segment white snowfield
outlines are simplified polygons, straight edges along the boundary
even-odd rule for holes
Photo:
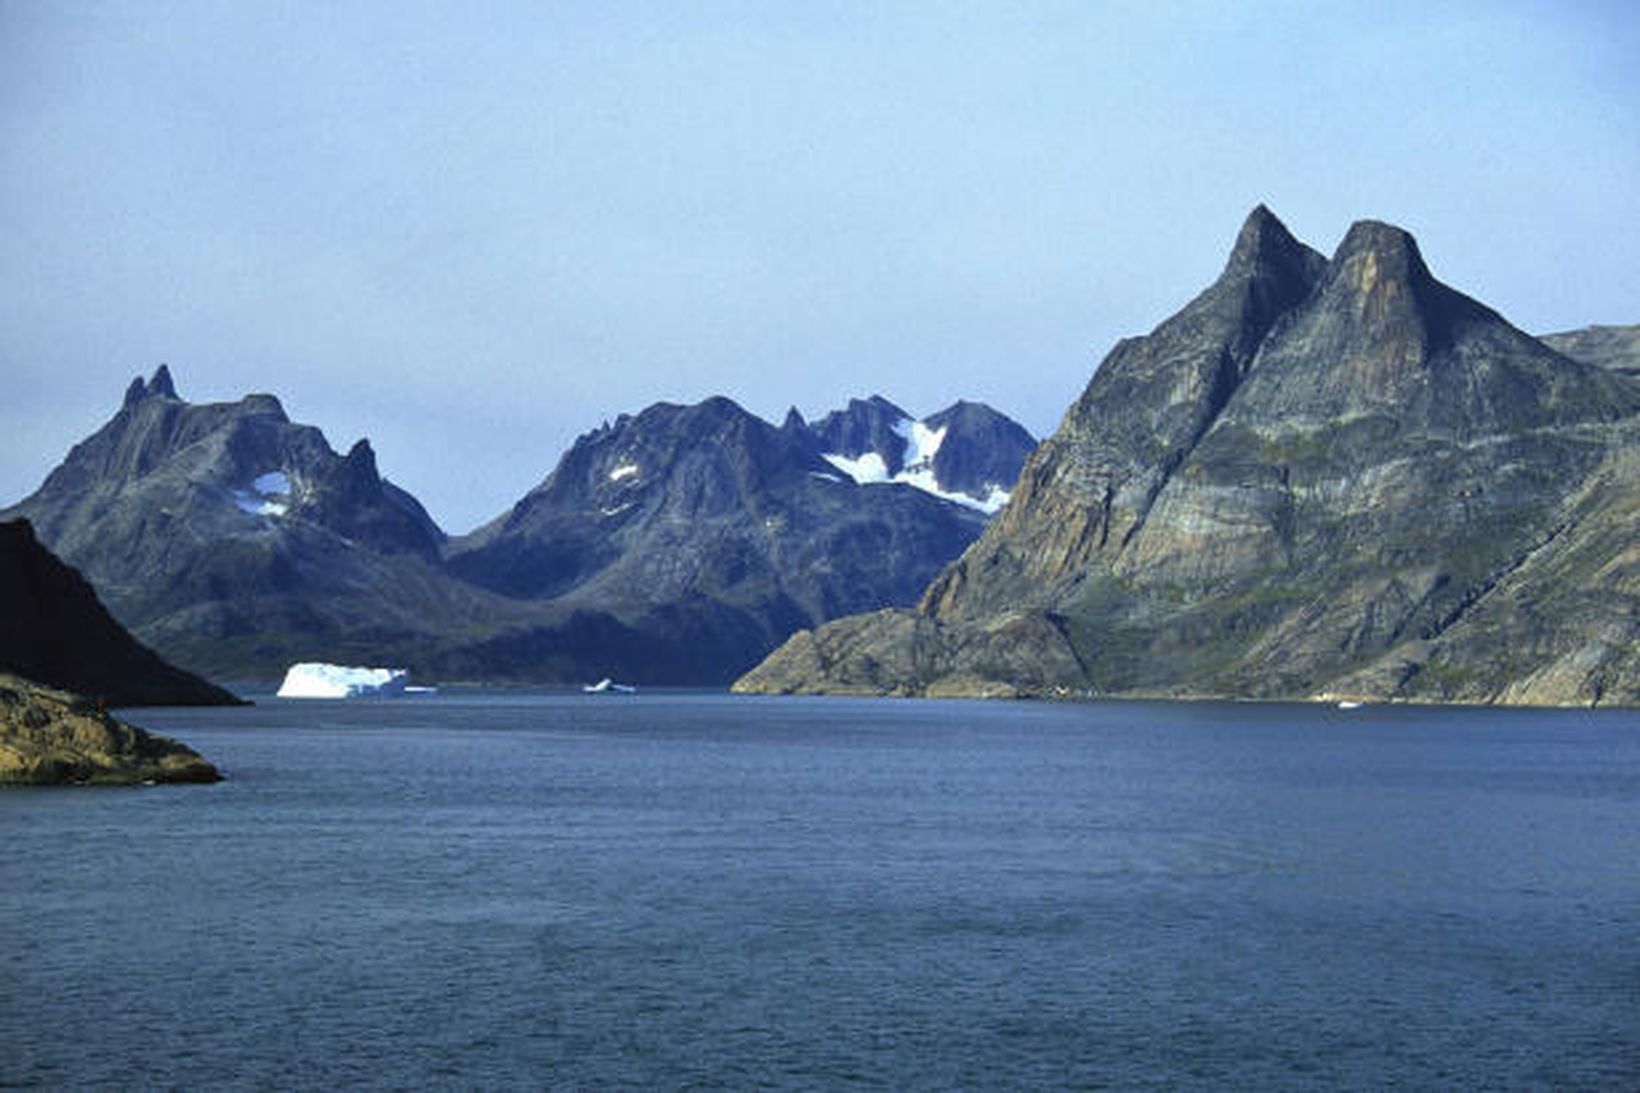
[[[640,469],[637,464],[628,463],[618,466],[610,471],[608,477],[611,482],[620,481],[626,478],[640,474]]]
[[[945,500],[993,515],[1009,500],[1009,492],[998,485],[989,483],[989,492],[982,500],[961,492],[943,489],[937,480],[933,467],[933,461],[946,436],[947,428],[932,429],[919,421],[903,418],[892,427],[905,441],[902,470],[891,476],[882,457],[877,452],[867,452],[854,459],[835,453],[823,453],[824,459],[859,485],[890,483],[906,484]]]
[[[350,698],[368,695],[404,694],[410,675],[407,669],[349,667],[316,662],[292,664],[276,696],[283,698]]]

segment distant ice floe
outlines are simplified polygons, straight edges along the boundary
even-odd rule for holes
[[[822,454],[824,459],[859,485],[886,483],[906,484],[942,499],[991,515],[1000,510],[1009,500],[1010,492],[992,483],[984,499],[972,497],[964,492],[944,490],[937,480],[932,464],[947,434],[947,428],[932,429],[921,422],[902,417],[892,428],[905,442],[901,471],[891,476],[882,457],[877,452],[867,452],[854,459],[835,453]]]
[[[283,698],[319,698],[323,699],[350,698],[372,695],[391,695],[404,694],[408,691],[409,673],[407,669],[351,667],[315,662],[292,664],[276,696]]]
[[[233,502],[240,510],[253,515],[278,517],[286,515],[289,507],[288,501],[293,489],[289,478],[282,470],[263,473],[254,478],[251,490],[233,490]]]

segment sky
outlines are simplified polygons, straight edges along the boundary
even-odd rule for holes
[[[1355,219],[1385,219],[1414,232],[1434,273],[1534,333],[1640,320],[1640,8],[1619,2],[1125,3],[766,3],[78,2],[0,0],[0,505],[16,502],[116,410],[129,380],[168,362],[182,398],[201,403],[268,391],[340,451],[368,436],[383,474],[418,496],[445,530],[460,534],[501,513],[548,474],[575,437],[622,412],[725,394],[774,422],[793,404],[810,418],[875,392],[922,416],[963,398],[987,401],[1040,436],[1051,432],[1116,339],[1149,331],[1217,276],[1246,212],[1263,201],[1303,240],[1330,254]]]

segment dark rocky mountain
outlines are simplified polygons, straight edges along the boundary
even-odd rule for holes
[[[576,619],[563,625],[604,629],[605,674],[644,681],[728,682],[797,628],[885,604],[911,604],[931,577],[980,532],[982,515],[907,487],[862,488],[843,479],[820,455],[815,438],[799,419],[778,429],[722,397],[691,406],[659,404],[581,437],[549,476],[506,514],[447,548],[447,568],[459,578],[513,599],[547,602]],[[507,639],[520,649],[540,650],[554,630]]]
[[[951,406],[923,420],[922,424],[931,433],[941,438],[930,462],[936,487],[942,492],[962,494],[983,502],[992,498],[997,491],[1010,491],[1026,460],[1036,448],[1037,442],[1022,426],[985,404],[960,400]]]
[[[1559,352],[1576,360],[1633,376],[1640,376],[1640,325],[1613,326],[1597,325],[1570,331],[1541,335],[1539,340]]]
[[[215,767],[185,745],[120,721],[91,699],[40,685],[13,675],[0,673],[0,785],[58,785],[67,784],[210,783],[222,779]]]
[[[1640,505],[1640,381],[1560,354],[1434,278],[1408,233],[1376,221],[1355,224],[1330,261],[1302,245],[1262,206],[1247,219],[1221,278],[1147,337],[1124,340],[1108,355],[1058,431],[1028,460],[1009,507],[927,590],[918,608],[850,618],[796,636],[736,686],[747,691],[831,690],[925,694],[1077,693],[1549,703],[1640,702],[1640,550],[1632,533]]]
[[[777,429],[722,398],[691,407],[657,406],[582,438],[548,479],[502,518],[466,538],[449,543],[416,500],[381,477],[367,441],[340,455],[314,427],[292,423],[270,394],[202,406],[184,402],[163,365],[150,381],[135,380],[114,418],[71,452],[38,491],[2,515],[28,517],[44,543],[86,574],[117,618],[170,659],[227,680],[273,680],[297,660],[392,666],[441,679],[578,681],[609,676],[642,683],[727,683],[798,628],[880,605],[911,605],[934,574],[979,534],[984,515],[903,485],[857,487],[822,458],[816,437],[800,417]]]
[[[431,669],[439,651],[528,616],[510,615],[507,603],[451,580],[438,567],[443,536],[411,496],[380,478],[370,446],[361,440],[344,456],[333,451],[317,428],[290,423],[276,398],[260,393],[232,403],[189,404],[178,397],[169,371],[162,365],[150,382],[134,381],[114,418],[71,452],[36,492],[0,516],[28,517],[43,543],[86,576],[114,616],[146,644],[193,670],[226,679],[275,679],[293,661],[390,662]]]
[[[985,404],[961,401],[920,421],[888,400],[875,395],[868,399],[852,399],[845,409],[828,414],[809,428],[824,459],[862,485],[888,481],[903,483],[990,514],[1000,509],[1036,441],[1020,425]],[[802,422],[788,417],[787,429],[797,428]]]
[[[172,665],[138,642],[108,614],[88,582],[39,544],[27,520],[0,521],[0,670],[61,690],[72,691],[107,705],[238,705],[236,696]]]
[[[829,413],[810,426],[821,451],[836,454],[852,460],[868,453],[876,453],[883,461],[887,475],[892,476],[905,469],[904,457],[907,441],[902,429],[904,424],[914,420],[910,414],[880,395],[873,395],[866,399],[851,399],[844,409]]]

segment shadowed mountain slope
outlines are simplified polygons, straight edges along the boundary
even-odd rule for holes
[[[0,670],[61,690],[71,691],[107,705],[238,705],[237,697],[196,676],[174,667],[137,641],[109,615],[88,583],[39,544],[27,520],[0,521]]]

